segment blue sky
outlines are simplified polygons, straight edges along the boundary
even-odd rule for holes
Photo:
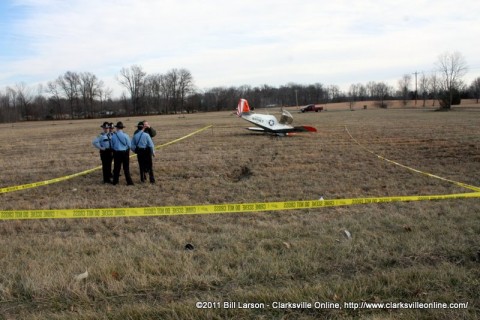
[[[90,72],[96,75],[114,90],[114,95],[119,96],[122,90],[115,79],[121,68],[138,64],[148,73],[164,73],[173,68],[190,69],[199,90],[220,86],[260,85],[265,84],[277,86],[293,82],[302,84],[321,83],[325,85],[337,85],[346,90],[350,84],[385,81],[395,87],[403,74],[416,72],[431,73],[439,55],[445,52],[459,51],[463,54],[470,69],[464,80],[468,83],[480,75],[480,48],[477,43],[480,36],[479,1],[464,0],[460,2],[441,0],[435,1],[409,0],[400,2],[368,0],[347,1],[299,0],[254,1],[194,0],[2,0],[0,4],[0,91],[21,81],[32,87],[53,80],[67,71]]]

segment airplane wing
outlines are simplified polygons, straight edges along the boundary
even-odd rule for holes
[[[317,129],[315,127],[307,126],[296,126],[298,127],[294,127],[294,132],[317,132]]]
[[[247,130],[260,132],[264,132],[266,131],[262,128],[258,127],[250,127],[246,128]]]
[[[285,136],[292,135],[292,133],[307,132],[317,132],[316,128],[309,126],[296,126],[298,127],[294,127],[282,129],[272,130],[273,129],[265,130],[264,128],[258,127],[250,127],[246,128],[246,129],[251,131],[264,133],[268,133],[280,136]]]

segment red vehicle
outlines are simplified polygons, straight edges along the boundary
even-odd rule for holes
[[[321,106],[317,106],[313,104],[311,104],[301,108],[300,111],[300,112],[304,113],[305,112],[318,112],[323,110],[323,107]]]

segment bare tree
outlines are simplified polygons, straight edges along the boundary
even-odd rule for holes
[[[433,102],[432,101],[432,106],[435,106],[435,102],[438,100],[439,86],[439,82],[438,75],[435,73],[434,73],[429,77],[428,82],[429,90],[431,94]]]
[[[336,102],[340,95],[340,90],[339,86],[335,85],[329,85],[328,88],[328,95],[330,99],[331,102]]]
[[[120,107],[118,111],[119,115],[125,115],[130,113],[129,111],[130,103],[129,105],[129,100],[127,97],[125,92],[122,92],[122,94],[120,100]]]
[[[18,83],[15,85],[17,96],[18,97],[16,97],[21,109],[22,117],[27,120],[31,120],[32,115],[31,104],[34,98],[33,90],[29,87],[27,86],[25,82],[20,82],[22,83]]]
[[[111,88],[107,87],[105,89],[102,85],[102,87],[100,87],[98,93],[100,105],[100,109],[99,111],[100,115],[111,115],[113,111],[111,110],[106,110],[106,102],[111,100],[112,95],[113,91]]]
[[[378,98],[377,87],[377,83],[373,81],[369,81],[366,85],[366,90],[368,99],[373,100],[377,98]]]
[[[209,99],[208,103],[209,105],[213,105],[216,111],[222,110],[227,104],[228,98],[227,89],[224,87],[217,87],[209,89],[207,93],[206,98],[208,101]]]
[[[17,109],[17,91],[14,89],[10,87],[7,87],[6,90],[6,94],[8,101],[8,103],[13,110],[13,111],[15,115],[15,121],[18,121],[18,115],[19,113]]]
[[[146,113],[150,113],[151,109],[159,113],[160,97],[161,92],[160,91],[159,74],[151,74],[145,77],[143,89],[145,93],[145,101]]]
[[[0,123],[7,122],[8,120],[8,114],[9,108],[8,97],[5,92],[0,91]]]
[[[18,111],[16,107],[16,92],[14,89],[7,87],[4,93],[0,93],[0,122],[14,122],[18,121]]]
[[[480,95],[480,77],[477,77],[477,78],[473,80],[471,85],[470,87],[470,91],[471,91],[473,95],[476,100],[476,103],[479,103]]]
[[[404,74],[402,78],[398,81],[398,84],[400,92],[402,98],[402,102],[405,107],[407,103],[409,96],[409,88],[411,84],[412,77],[408,74]]]
[[[388,104],[384,101],[391,95],[394,90],[394,89],[383,82],[376,83],[374,82],[368,82],[367,87],[370,92],[371,98],[377,101],[376,105],[381,108],[386,108]]]
[[[69,103],[71,116],[72,119],[76,117],[76,108],[78,109],[79,104],[80,86],[80,79],[79,75],[75,72],[68,71],[63,75],[59,76],[56,81],[63,91],[64,95]]]
[[[194,81],[191,72],[186,69],[180,69],[178,73],[179,73],[178,82],[178,97],[182,110],[187,109],[187,112],[189,112],[190,108],[185,108],[186,103],[188,96],[194,92]]]
[[[63,113],[62,110],[62,102],[61,89],[58,81],[51,81],[47,83],[47,85],[46,92],[50,94],[49,100],[53,106],[50,111],[49,109],[49,115],[54,119],[59,119],[61,118]]]
[[[138,114],[140,110],[142,87],[144,84],[144,79],[146,75],[141,66],[133,65],[129,68],[121,68],[120,74],[117,78],[118,82],[126,88],[129,92],[134,114]]]
[[[428,94],[429,82],[427,77],[423,72],[422,75],[420,77],[419,84],[419,88],[421,96],[423,100],[423,107],[427,106],[426,105],[426,101]]]
[[[323,102],[327,93],[325,89],[321,83],[316,83],[312,85],[308,85],[305,89],[307,92],[307,97],[308,103],[319,103]],[[276,90],[277,94],[276,95],[280,94],[280,89]]]
[[[465,75],[468,69],[467,67],[466,60],[460,52],[449,53],[447,52],[442,54],[438,57],[437,66],[438,70],[440,74],[440,87],[442,91],[443,97],[441,98],[442,102],[442,107],[446,109],[450,109],[452,105],[454,92],[456,91],[458,92],[462,86],[462,82],[461,78]]]
[[[167,108],[172,107],[174,114],[178,112],[178,107],[183,111],[188,96],[194,92],[194,86],[193,77],[189,71],[185,69],[178,69],[174,68],[169,71],[162,77],[161,82],[161,86],[165,97]]]
[[[349,102],[349,107],[352,111],[355,104],[355,102],[358,100],[359,88],[357,84],[351,84],[348,92]]]
[[[89,72],[84,72],[79,74],[80,84],[80,95],[82,99],[84,107],[84,115],[89,118],[93,117],[94,113],[94,105],[95,97],[99,97],[101,89],[104,85],[103,81],[98,80],[98,78],[93,74]]]
[[[177,69],[173,69],[166,73],[164,80],[165,90],[167,98],[167,105],[173,107],[173,111],[176,115],[177,111],[178,101],[178,80],[179,76],[178,71]]]
[[[43,94],[45,90],[44,89],[43,84],[38,84],[36,91],[37,91],[34,98],[33,99],[33,112],[32,116],[37,120],[43,120],[47,119],[48,113],[48,102],[46,98]]]
[[[358,92],[358,97],[359,101],[363,101],[366,100],[367,96],[367,91],[366,86],[360,83],[357,84]]]

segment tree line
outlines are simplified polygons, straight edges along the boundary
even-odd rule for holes
[[[173,69],[163,74],[158,73],[148,74],[138,65],[122,68],[116,78],[117,82],[126,89],[119,98],[112,97],[112,89],[105,86],[104,82],[91,72],[76,72],[68,71],[51,81],[33,88],[22,82],[0,91],[0,122],[11,122],[33,120],[79,119],[158,114],[168,114],[232,110],[240,98],[247,98],[253,106],[285,106],[347,102],[352,107],[358,102],[369,100],[377,101],[379,107],[387,107],[387,100],[402,100],[404,104],[413,99],[422,101],[425,107],[427,98],[439,103],[439,107],[448,109],[462,98],[474,98],[478,101],[480,97],[480,78],[476,78],[469,86],[461,81],[467,70],[465,59],[459,52],[442,54],[437,61],[437,71],[429,75],[418,73],[406,74],[399,80],[396,88],[384,82],[353,83],[345,93],[337,85],[324,85],[320,83],[306,85],[291,83],[277,87],[266,85],[254,87],[248,85],[225,87],[216,87],[203,90],[196,88],[193,76],[188,69]]]

